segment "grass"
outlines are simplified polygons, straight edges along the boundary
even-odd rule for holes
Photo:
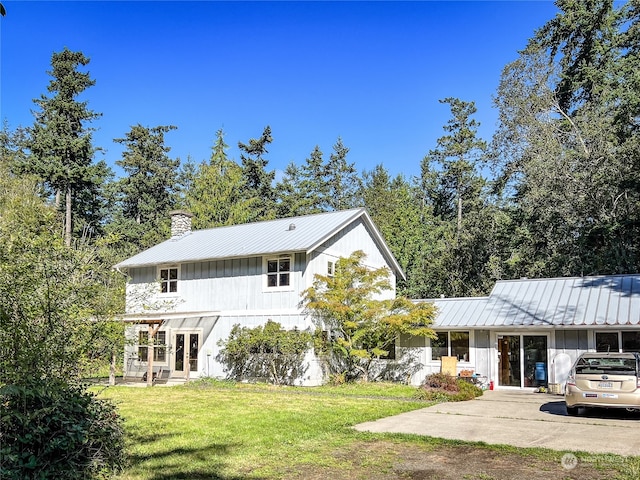
[[[349,428],[355,424],[423,407],[429,404],[411,399],[416,388],[389,384],[345,385],[333,387],[299,388],[225,382],[196,382],[190,386],[145,388],[111,387],[101,390],[100,397],[114,399],[125,421],[130,466],[121,476],[121,480],[224,479],[334,478],[391,478],[400,452],[412,449],[421,452],[448,446],[452,448],[462,443],[404,435],[379,435],[357,432]],[[562,453],[539,449],[510,449],[482,445],[464,444],[466,448],[486,449],[515,456],[518,463],[527,463],[526,458],[540,457],[559,465]],[[621,478],[636,479],[640,461],[621,459],[615,466]]]
[[[292,464],[325,465],[333,466],[341,463],[326,453],[352,441],[355,434],[349,427],[355,424],[425,406],[425,403],[411,401],[401,402],[333,394],[323,388],[321,401],[315,394],[297,394],[301,389],[249,385],[232,387],[228,384],[222,388],[178,387],[145,389],[141,388],[113,387],[104,391],[101,396],[115,400],[126,422],[131,467],[122,478],[128,479],[199,478],[280,478]],[[373,393],[365,388],[364,392],[370,397]]]
[[[263,383],[239,383],[234,381],[205,378],[191,383],[192,388],[206,388],[213,387],[223,389],[250,390],[267,391],[278,391],[282,393],[294,393],[332,395],[344,396],[367,397],[391,398],[421,400],[417,396],[417,388],[409,385],[396,383],[384,382],[354,382],[337,385],[326,385],[314,387],[304,387],[276,386]]]

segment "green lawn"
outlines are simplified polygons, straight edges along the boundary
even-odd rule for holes
[[[105,390],[100,396],[115,400],[126,423],[131,466],[123,478],[129,479],[208,478],[280,478],[294,465],[338,465],[340,460],[326,454],[352,441],[357,434],[348,428],[357,423],[422,407],[425,403],[364,398],[311,390],[300,395],[301,389],[267,387],[253,388],[233,388],[223,385],[218,387],[165,387],[145,388],[115,387]]]
[[[424,455],[427,451],[440,448],[439,455],[457,456],[455,449],[460,443],[398,435],[378,435],[355,432],[350,427],[358,423],[423,407],[429,404],[411,400],[412,388],[408,386],[376,384],[356,386],[301,388],[242,385],[222,382],[197,386],[140,388],[124,387],[109,387],[99,393],[101,397],[114,399],[125,421],[130,466],[120,478],[136,480],[278,478],[314,479],[399,478],[393,467],[401,460]],[[461,445],[466,449],[484,449],[479,458],[501,455],[515,465],[539,462],[542,468],[559,466],[562,453],[537,449],[524,451],[499,449],[482,446]],[[632,468],[637,473],[638,462],[627,465],[620,461],[621,470]],[[502,478],[491,476],[465,476],[463,478]],[[624,475],[617,478],[637,478]]]

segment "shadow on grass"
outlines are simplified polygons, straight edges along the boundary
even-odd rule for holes
[[[185,447],[166,448],[162,450],[147,454],[135,453],[128,456],[130,466],[127,470],[133,474],[139,474],[149,480],[242,480],[247,475],[226,475],[222,473],[227,464],[223,459],[238,445],[217,443],[212,443],[207,445],[193,448]],[[176,436],[173,434],[153,434],[130,438],[138,445],[149,444],[164,438],[164,443],[171,444],[169,437]]]

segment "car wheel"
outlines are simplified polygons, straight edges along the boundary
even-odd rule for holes
[[[578,414],[578,407],[571,407],[567,406],[566,408],[568,416],[577,416]]]

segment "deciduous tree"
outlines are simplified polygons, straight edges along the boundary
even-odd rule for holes
[[[400,334],[419,336],[434,336],[430,327],[435,315],[435,309],[432,304],[424,303],[416,304],[401,296],[385,299],[385,292],[392,290],[389,278],[389,271],[385,268],[371,268],[366,265],[366,255],[361,251],[356,251],[347,258],[338,259],[334,276],[315,275],[313,285],[302,293],[302,305],[315,321],[319,334],[326,332],[326,338],[330,349],[339,361],[339,370],[332,373],[345,373],[349,379],[361,378],[366,381],[370,379],[371,368],[375,361],[389,354]]]

